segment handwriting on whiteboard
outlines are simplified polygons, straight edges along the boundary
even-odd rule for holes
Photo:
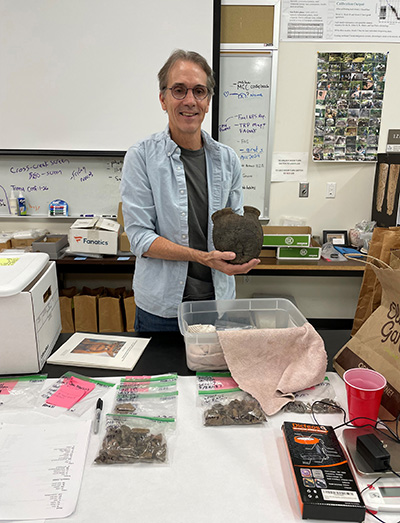
[[[231,77],[222,91],[223,96],[222,109],[220,113],[219,134],[221,141],[232,147],[238,155],[242,167],[243,187],[245,200],[258,208],[262,209],[265,183],[265,169],[267,158],[268,127],[269,107],[270,85],[259,78],[251,80],[244,80]]]
[[[54,158],[56,159],[42,160],[34,163],[30,163],[23,165],[12,165],[9,169],[10,174],[15,176],[15,183],[10,183],[10,188],[16,191],[20,191],[29,193],[33,192],[48,191],[49,187],[45,180],[51,177],[62,177],[64,181],[72,181],[78,183],[84,183],[95,176],[93,171],[84,166],[74,167],[73,169],[69,168],[70,160],[66,158]],[[31,185],[32,180],[37,183]]]

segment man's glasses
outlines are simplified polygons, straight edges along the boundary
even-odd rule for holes
[[[186,97],[189,90],[192,90],[193,95],[196,100],[200,101],[205,99],[209,95],[209,91],[207,87],[202,85],[197,85],[192,88],[188,88],[182,84],[177,84],[169,88],[165,89],[170,90],[173,97],[178,100],[182,100]]]

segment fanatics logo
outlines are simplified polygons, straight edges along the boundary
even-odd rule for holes
[[[80,242],[82,240],[82,236],[74,236],[74,239],[78,242]]]

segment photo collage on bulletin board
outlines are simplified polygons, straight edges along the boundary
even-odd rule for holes
[[[317,80],[313,145],[313,161],[376,161],[377,157],[384,89],[387,58],[387,54],[381,53],[318,53]]]

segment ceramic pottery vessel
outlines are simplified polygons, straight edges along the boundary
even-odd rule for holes
[[[222,251],[232,251],[236,253],[236,258],[228,263],[237,264],[242,264],[258,257],[261,251],[263,242],[263,231],[262,226],[259,220],[260,211],[254,207],[248,206],[244,206],[244,215],[242,216],[234,213],[231,208],[225,208],[215,212],[212,216],[213,224],[213,241],[216,249]]]

